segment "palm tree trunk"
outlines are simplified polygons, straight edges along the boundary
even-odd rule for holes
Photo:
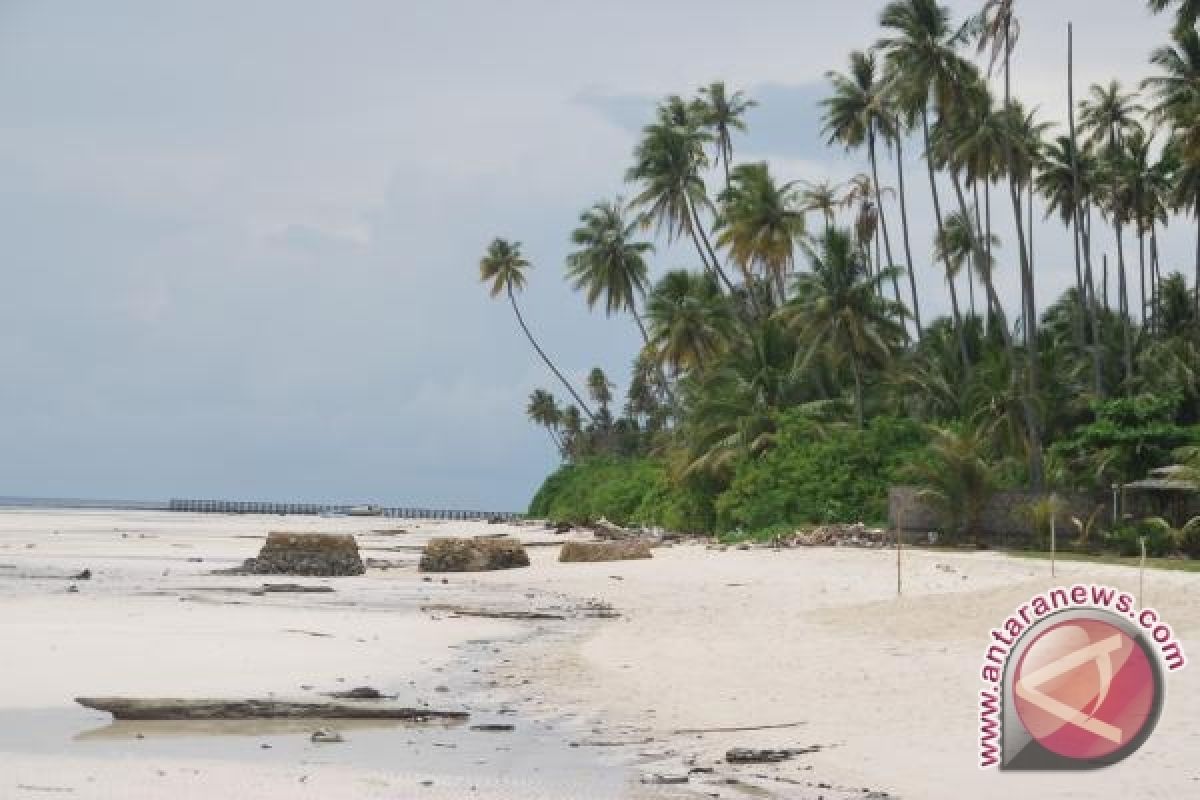
[[[673,412],[675,409],[675,398],[662,365],[656,358],[654,361],[656,371],[663,397]],[[642,319],[636,308],[631,306],[630,310],[634,318],[645,344],[648,349],[650,345],[650,340]]]
[[[1123,226],[1118,217],[1115,224],[1118,254],[1118,284],[1120,313],[1122,318],[1124,370],[1126,395],[1131,395],[1133,390],[1133,371],[1131,317],[1129,305],[1127,277],[1124,254],[1123,235]]]
[[[993,232],[991,202],[991,185],[990,180],[985,184],[984,191],[985,219],[985,226],[986,235],[985,242],[987,262],[988,266],[994,264],[993,251]],[[990,330],[990,319],[985,327],[985,330]]]
[[[1074,101],[1073,23],[1068,22],[1067,70],[1068,74],[1068,108],[1072,179],[1073,186],[1071,219],[1074,238],[1077,289],[1083,317],[1090,321],[1092,340],[1093,391],[1098,399],[1103,397],[1103,387],[1099,340],[1097,332],[1094,286],[1089,298],[1087,287],[1091,280],[1090,242],[1086,250],[1088,280],[1085,285],[1081,263],[1081,255],[1084,251],[1084,233],[1081,229],[1080,205],[1082,201],[1078,167]],[[1076,335],[1079,348],[1084,348],[1086,336],[1081,318]]]
[[[720,265],[719,260],[709,241],[694,204],[689,199],[688,206],[693,221],[692,230],[692,235],[696,242],[697,249],[700,250],[701,241],[711,260],[711,267],[724,284],[731,295],[735,293],[734,286]],[[704,251],[701,251],[702,262],[704,259]],[[753,292],[751,296],[753,303]]]
[[[1139,317],[1142,327],[1145,327],[1147,318],[1146,264],[1146,260],[1145,233],[1139,219],[1136,223],[1137,227],[1139,250],[1140,297],[1140,312]]]
[[[935,213],[939,243],[944,237],[944,226],[939,194],[937,186],[930,144],[928,113],[926,109],[921,110],[924,137],[925,157]],[[948,258],[944,258],[944,268],[951,299],[954,324],[964,370],[969,372],[971,368],[956,288]]]
[[[868,150],[879,222],[878,228],[882,233],[886,263],[878,264],[880,268],[893,266],[894,262],[887,222],[886,214],[883,203],[877,161],[874,125],[872,121],[868,135]],[[893,273],[892,278],[893,288],[897,301],[900,302],[900,293],[898,276]]]
[[[902,141],[903,133],[897,123],[895,138],[899,201],[901,213],[902,231],[911,296],[912,305],[911,310],[916,328],[917,340],[920,341],[922,336],[922,326],[911,249],[907,211],[903,160],[904,158]],[[1198,238],[1197,275],[1200,279],[1200,238]],[[1198,220],[1200,220],[1200,199],[1198,199]],[[1198,294],[1198,303],[1200,303],[1200,294]],[[1197,230],[1200,231],[1200,223]]]
[[[1193,289],[1195,310],[1197,314],[1200,314],[1200,195],[1198,195],[1195,201],[1194,206],[1197,224],[1196,261],[1194,269],[1194,285]]]
[[[855,384],[855,398],[856,418],[859,430],[865,429],[864,392],[863,382],[859,362],[857,356],[852,356],[851,360],[852,368]]]
[[[515,315],[521,327],[532,346],[548,367],[569,392],[587,416],[595,423],[596,417],[581,397],[548,357],[534,338],[525,322],[517,304],[512,290],[509,286],[507,293]]]

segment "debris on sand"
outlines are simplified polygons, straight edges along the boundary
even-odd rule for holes
[[[473,572],[509,569],[531,566],[528,554],[519,540],[506,536],[492,537],[458,538],[440,537],[431,539],[423,550],[419,566],[420,571],[437,573],[454,572]]]
[[[349,690],[326,693],[326,696],[332,697],[337,699],[360,700],[382,700],[395,699],[397,695],[391,695],[385,694],[372,687],[357,687]]]
[[[485,732],[511,732],[515,730],[515,726],[511,724],[497,723],[491,723],[487,724],[479,724],[470,726],[470,731]]]
[[[561,614],[538,611],[506,610],[475,608],[461,606],[441,604],[423,605],[421,611],[432,612],[441,612],[458,616],[516,620],[564,620],[565,616]]]
[[[312,733],[310,740],[314,743],[342,743],[345,741],[341,734],[335,731],[317,730]]]
[[[80,697],[75,701],[86,708],[111,713],[115,719],[128,720],[223,720],[246,719],[398,719],[402,720],[465,719],[470,715],[466,712],[416,708],[373,702],[253,699]]]
[[[602,562],[647,559],[652,558],[651,543],[643,538],[622,540],[590,542],[574,541],[564,542],[558,560],[565,563],[588,562]]]
[[[354,536],[338,534],[286,533],[278,532],[269,534],[257,558],[249,559],[239,568],[223,572],[222,574],[261,574],[323,576],[361,576],[365,571]]]
[[[726,752],[725,761],[730,764],[753,764],[776,763],[788,760],[794,756],[817,752],[821,749],[819,745],[805,748],[777,749],[733,748]]]
[[[888,541],[888,532],[882,529],[869,528],[862,522],[852,524],[833,524],[818,526],[811,529],[797,531],[793,534],[777,537],[772,543],[778,547],[791,547],[800,546],[804,547],[819,546],[877,548],[885,546]]]

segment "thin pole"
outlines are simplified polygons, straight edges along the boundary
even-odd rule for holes
[[[901,566],[902,536],[902,526],[897,525],[896,548],[897,558],[896,562],[897,574],[897,595],[902,596],[902,571]]]
[[[1052,506],[1050,525],[1051,564],[1051,571],[1052,577],[1056,577],[1056,514]]]
[[[1139,570],[1139,586],[1138,599],[1144,609],[1146,605],[1144,594],[1144,575],[1146,555],[1146,537],[1139,537],[1140,548],[1141,552]]]

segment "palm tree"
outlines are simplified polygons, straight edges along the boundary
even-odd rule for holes
[[[638,184],[640,189],[631,204],[643,210],[643,224],[666,232],[668,243],[686,234],[692,239],[702,264],[719,278],[732,295],[734,288],[718,261],[705,232],[699,214],[700,209],[709,209],[710,205],[701,173],[709,164],[704,148],[709,138],[685,109],[674,109],[669,102],[659,109],[659,121],[646,127],[634,153],[634,165],[627,171],[626,180]]]
[[[740,267],[747,285],[753,285],[755,269],[760,269],[768,286],[774,285],[780,303],[784,299],[786,277],[793,269],[795,241],[804,234],[804,213],[798,208],[794,183],[776,184],[765,163],[741,164],[734,169],[729,186],[720,195],[716,229],[718,246],[728,250],[732,261]]]
[[[1098,189],[1096,184],[1097,162],[1092,152],[1077,152],[1070,136],[1061,136],[1044,148],[1036,182],[1037,188],[1046,202],[1046,218],[1057,213],[1064,226],[1069,226],[1073,229],[1076,279],[1076,296],[1081,304],[1083,314],[1074,316],[1077,321],[1074,332],[1077,347],[1085,347],[1090,332],[1092,358],[1093,390],[1097,398],[1104,398],[1102,351],[1098,341],[1097,306],[1092,278],[1090,231],[1084,223],[1080,210],[1089,206]],[[1081,263],[1081,254],[1086,262],[1086,270]]]
[[[1189,209],[1197,219],[1197,247],[1194,278],[1196,307],[1200,310],[1200,148],[1195,145],[1200,142],[1200,63],[1200,36],[1193,27],[1177,33],[1174,44],[1155,49],[1150,61],[1161,73],[1144,80],[1143,87],[1151,90],[1155,101],[1150,110],[1152,118],[1170,128],[1171,136],[1166,150],[1172,154],[1180,167],[1171,204],[1178,210]]]
[[[1157,14],[1168,10],[1177,5],[1176,14],[1176,33],[1194,31],[1197,21],[1200,17],[1200,0],[1147,0],[1147,5],[1151,11]]]
[[[562,440],[558,433],[558,427],[561,421],[561,413],[552,394],[544,389],[537,389],[531,394],[526,411],[528,417],[535,423],[546,429],[560,452],[564,449]]]
[[[794,301],[782,312],[784,318],[796,328],[799,341],[806,347],[801,369],[805,369],[818,353],[835,361],[847,358],[853,376],[856,418],[860,428],[865,426],[864,372],[869,366],[886,364],[905,338],[903,322],[906,312],[902,305],[881,297],[880,288],[899,268],[888,267],[870,275],[860,251],[847,231],[829,227],[814,245],[803,245],[812,271],[798,277]]]
[[[928,175],[937,225],[937,236],[942,236],[943,218],[936,178],[930,136],[929,112],[931,108],[942,118],[974,75],[974,68],[957,54],[956,48],[964,36],[951,28],[949,11],[935,0],[891,0],[881,13],[880,25],[891,34],[880,40],[878,46],[885,56],[888,76],[887,81],[898,107],[911,119],[919,119],[922,127]],[[965,366],[969,361],[956,288],[952,280],[949,284],[953,313],[962,356]]]
[[[879,177],[876,148],[877,134],[889,142],[900,135],[895,117],[888,106],[886,93],[879,75],[875,53],[856,51],[851,52],[849,73],[844,75],[832,71],[826,74],[833,87],[833,94],[822,101],[825,111],[823,119],[824,130],[830,144],[840,142],[846,150],[857,149],[866,143],[875,193],[875,207],[883,240],[887,266],[894,266],[894,262]],[[906,262],[911,299],[912,312],[919,335],[921,326],[917,291],[910,249],[906,246]],[[904,214],[904,238],[908,243],[907,214]]]
[[[703,371],[727,346],[732,332],[732,318],[727,300],[721,294],[715,281],[709,273],[698,274],[678,270],[667,273],[655,286],[648,297],[647,305],[650,339],[649,348],[659,362],[667,364],[675,371]]]
[[[612,399],[612,389],[614,385],[607,377],[601,368],[595,366],[590,372],[587,379],[587,386],[590,396],[600,407],[603,413],[608,413],[608,406]]]
[[[749,110],[758,104],[739,90],[728,95],[724,82],[715,82],[701,88],[695,106],[695,111],[701,126],[707,129],[713,140],[715,151],[714,161],[724,167],[726,187],[730,185],[733,153],[732,138],[732,131],[745,131],[746,127],[744,117]]]
[[[649,336],[638,308],[638,301],[646,292],[648,268],[644,257],[653,250],[652,244],[636,240],[637,222],[627,221],[623,201],[618,198],[610,202],[600,202],[581,214],[579,227],[572,232],[571,241],[577,249],[567,256],[567,274],[576,290],[584,290],[587,303],[590,309],[603,297],[606,315],[627,311],[633,316],[645,344],[649,345]],[[672,403],[669,382],[660,370],[658,387],[668,401]]]
[[[836,211],[840,204],[839,189],[834,183],[828,180],[819,181],[804,181],[804,187],[799,194],[800,202],[804,212],[818,212],[822,215],[826,228],[832,227],[835,221]]]
[[[930,460],[915,464],[911,469],[912,478],[922,487],[919,496],[939,509],[944,514],[952,536],[970,535],[977,538],[980,515],[995,490],[995,472],[987,457],[986,437],[982,431],[968,428],[961,431],[935,428],[929,450]]]
[[[986,276],[990,281],[994,264],[992,250],[1000,247],[1000,238],[993,233],[981,247],[975,240],[974,223],[969,214],[965,215],[961,210],[952,213],[946,218],[942,238],[935,242],[935,258],[948,264],[951,277],[957,277],[964,267],[968,265],[981,276]],[[977,256],[976,251],[977,246],[981,252]]]
[[[516,294],[523,289],[526,283],[525,271],[533,266],[522,256],[520,243],[506,240],[498,237],[491,242],[479,264],[481,282],[490,283],[489,295],[494,298],[503,293],[507,295],[519,324],[532,346],[548,367],[575,399],[590,419],[595,420],[594,416],[577,392],[548,357],[531,333],[523,318],[516,300]]]
[[[1133,374],[1132,333],[1129,329],[1128,292],[1124,252],[1123,228],[1130,215],[1130,198],[1121,190],[1120,179],[1122,172],[1120,167],[1125,139],[1140,127],[1135,117],[1142,109],[1136,102],[1134,95],[1124,92],[1118,82],[1114,80],[1106,86],[1092,85],[1089,98],[1080,103],[1080,127],[1091,145],[1103,148],[1104,170],[1107,174],[1108,193],[1106,207],[1116,235],[1118,258],[1118,280],[1121,313],[1125,316],[1124,355],[1126,390],[1132,392]]]

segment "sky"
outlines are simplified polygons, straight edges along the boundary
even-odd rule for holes
[[[827,72],[876,39],[879,2],[823,3],[776,0],[607,0],[244,2],[167,3],[0,0],[0,495],[141,499],[178,497],[373,502],[520,511],[558,459],[548,437],[523,415],[528,395],[537,386],[565,395],[523,339],[508,305],[490,299],[478,280],[478,258],[495,235],[520,240],[534,266],[521,308],[547,351],[576,381],[599,365],[623,387],[639,342],[631,319],[591,313],[562,277],[569,233],[581,209],[633,189],[622,182],[636,138],[658,99],[720,79],[760,101],[736,145],[736,160],[766,160],[781,180],[844,179],[866,168],[862,158],[823,146],[819,119]],[[1012,68],[1016,94],[1051,120],[1065,117],[1065,24],[1076,23],[1076,87],[1117,78],[1131,87],[1148,73],[1147,54],[1166,39],[1169,19],[1150,17],[1139,0],[1018,1],[1023,30]],[[945,285],[929,262],[931,214],[923,166],[913,160],[907,176],[924,317],[947,310]],[[1045,303],[1074,280],[1069,236],[1053,219],[1037,228],[1039,300]],[[1195,236],[1181,220],[1163,237],[1164,266],[1188,266]],[[687,249],[661,246],[652,262],[654,274],[690,264]],[[997,191],[997,230],[1005,245],[1016,236]],[[1014,275],[1001,264],[1000,293],[1015,299]],[[979,4],[953,1],[957,20]],[[895,181],[892,163],[883,163],[883,182]]]

